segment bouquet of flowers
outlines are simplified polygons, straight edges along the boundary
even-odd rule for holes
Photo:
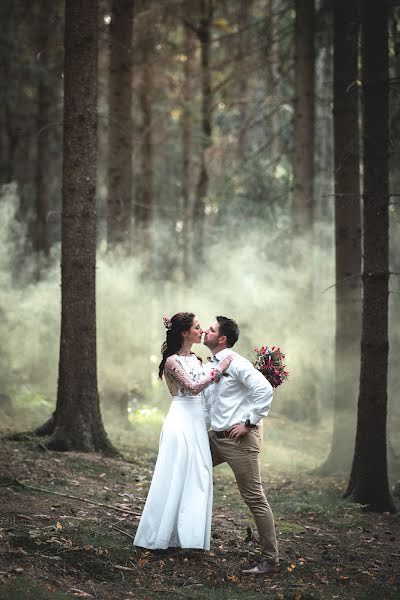
[[[268,380],[271,385],[275,388],[282,384],[285,379],[287,379],[289,374],[283,361],[285,357],[280,348],[264,346],[259,349],[255,348],[256,357],[253,363],[254,367]]]

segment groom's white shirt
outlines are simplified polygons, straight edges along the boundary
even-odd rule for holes
[[[249,361],[228,347],[218,352],[214,357],[219,361],[230,354],[235,356],[226,373],[218,383],[208,386],[204,391],[207,426],[216,431],[223,431],[237,423],[244,423],[248,418],[252,424],[258,424],[263,417],[267,416],[271,405],[273,394],[273,388],[261,373],[255,369]]]

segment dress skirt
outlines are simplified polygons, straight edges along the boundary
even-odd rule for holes
[[[210,545],[212,506],[212,462],[202,400],[201,396],[177,396],[173,398],[161,432],[158,456],[149,492],[133,544],[150,549],[165,549],[169,547],[195,548],[208,550]]]

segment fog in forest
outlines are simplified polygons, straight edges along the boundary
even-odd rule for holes
[[[305,323],[307,319],[294,294],[300,274],[291,266],[288,253],[276,252],[276,244],[284,245],[285,232],[277,225],[268,228],[263,223],[249,227],[243,222],[239,235],[232,239],[228,222],[225,231],[219,229],[214,242],[207,248],[202,270],[194,272],[189,286],[174,272],[164,272],[164,280],[143,280],[141,256],[118,256],[105,252],[105,245],[100,239],[97,263],[98,380],[103,412],[107,427],[115,414],[113,402],[126,393],[130,394],[133,410],[141,407],[160,408],[161,414],[167,411],[169,397],[165,384],[157,379],[161,344],[166,337],[162,317],[181,311],[193,311],[205,329],[219,313],[236,319],[241,329],[241,337],[235,349],[252,360],[253,348],[268,344],[283,347],[290,378],[275,393],[271,414],[295,420],[307,420],[307,390],[304,383],[310,375],[304,372],[304,364],[312,364],[318,406],[328,427],[333,403],[334,326],[335,309],[333,228],[325,224],[316,225],[314,298],[316,308],[311,318],[312,330]],[[60,320],[60,288],[59,245],[52,248],[51,267],[44,271],[40,280],[33,282],[34,265],[23,251],[26,240],[26,229],[17,219],[18,199],[15,186],[6,186],[0,205],[0,268],[1,290],[0,298],[1,366],[1,391],[11,397],[24,424],[39,425],[55,404],[57,384]],[[391,342],[389,396],[389,411],[400,412],[395,366],[399,361],[399,321],[390,324]],[[176,255],[179,234],[168,238],[168,225],[159,223],[156,234],[164,243],[159,249],[160,256]],[[398,313],[398,293],[391,294],[392,316]],[[204,360],[210,352],[203,345],[192,347]],[[325,448],[329,449],[330,440],[328,435]]]

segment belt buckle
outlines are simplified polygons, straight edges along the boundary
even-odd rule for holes
[[[219,431],[215,432],[218,439],[222,439],[230,437],[229,436],[228,430],[223,430],[225,431]]]

